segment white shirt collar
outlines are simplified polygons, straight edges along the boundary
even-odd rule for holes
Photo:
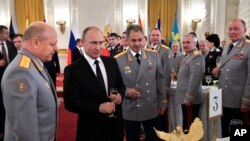
[[[94,64],[95,60],[98,60],[99,62],[99,63],[103,64],[102,60],[99,56],[97,59],[93,59],[90,57],[84,52],[83,51],[84,56],[89,64],[92,66],[96,64]]]
[[[130,49],[131,52],[134,57],[137,53],[139,53],[141,56],[141,50],[138,52],[135,52]]]

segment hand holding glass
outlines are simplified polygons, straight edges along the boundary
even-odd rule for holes
[[[116,97],[118,92],[116,88],[110,88],[110,96],[111,102],[115,103]],[[112,118],[118,117],[113,113],[112,113],[108,116],[110,117],[114,117]]]
[[[143,107],[141,106],[143,105],[139,104],[140,100],[139,96],[137,99],[137,103],[136,103],[135,107]],[[134,89],[138,92],[140,92],[140,89],[137,85]]]

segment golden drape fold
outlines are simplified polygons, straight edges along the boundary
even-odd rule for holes
[[[17,22],[19,33],[24,33],[25,30],[29,24],[35,21],[44,21],[45,17],[44,10],[44,4],[43,0],[15,0],[15,11],[17,19]]]
[[[178,0],[148,0],[148,14],[150,30],[156,27],[158,17],[160,17],[161,23],[162,33],[166,43],[168,44],[170,36],[172,29],[172,27],[177,9],[178,4]]]

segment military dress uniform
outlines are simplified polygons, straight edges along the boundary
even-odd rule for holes
[[[4,141],[55,141],[56,130],[57,122],[57,98],[55,88],[52,81],[47,72],[43,69],[41,61],[26,49],[22,48],[19,53],[16,57],[7,68],[3,76],[1,86],[3,94],[3,98],[4,104],[6,111],[5,132]]]
[[[193,52],[187,54],[183,60],[182,59],[177,77],[177,86],[175,98],[175,104],[177,105],[179,104],[183,104],[183,101],[186,100],[192,103],[191,109],[192,108],[193,109],[192,118],[193,122],[194,118],[198,116],[199,106],[203,101],[202,90],[202,85],[201,85],[203,74],[205,70],[205,62],[203,57],[199,51],[198,50],[194,50]],[[187,124],[188,115],[187,110],[184,105],[182,105],[183,115],[183,126],[184,130],[189,128]]]
[[[216,61],[217,57],[220,57],[222,53],[221,53],[220,49],[214,47],[214,48],[211,49],[208,53],[205,59],[205,75],[212,75],[212,71],[215,67],[216,69]],[[214,77],[213,79],[215,79]]]
[[[142,122],[156,118],[157,118],[158,114],[158,109],[163,108],[167,106],[165,85],[163,72],[161,63],[158,54],[154,51],[147,49],[141,50],[141,62],[139,66],[135,56],[131,53],[130,49],[129,49],[115,56],[117,60],[120,71],[122,75],[123,81],[127,88],[132,88],[139,87],[140,89],[141,96],[138,101],[136,99],[132,99],[128,97],[125,97],[122,104],[123,113],[123,117],[125,120]],[[136,107],[137,102],[142,107]],[[151,128],[152,132],[155,131]]]
[[[222,56],[220,65],[221,71],[220,69],[219,80],[219,87],[222,88],[223,100],[223,106],[222,129],[222,133],[224,137],[229,135],[229,131],[228,129],[231,119],[236,119],[243,120],[243,114],[240,110],[241,104],[244,104],[250,106],[250,57],[250,40],[247,40],[244,36],[242,39],[237,42],[229,53],[228,52],[229,47],[225,47]]]

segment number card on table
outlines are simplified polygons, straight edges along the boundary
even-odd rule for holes
[[[208,117],[209,119],[217,117],[222,115],[222,89],[218,89],[217,87],[214,87],[210,89],[209,96],[209,104],[208,108],[209,111],[208,114],[209,112]]]

